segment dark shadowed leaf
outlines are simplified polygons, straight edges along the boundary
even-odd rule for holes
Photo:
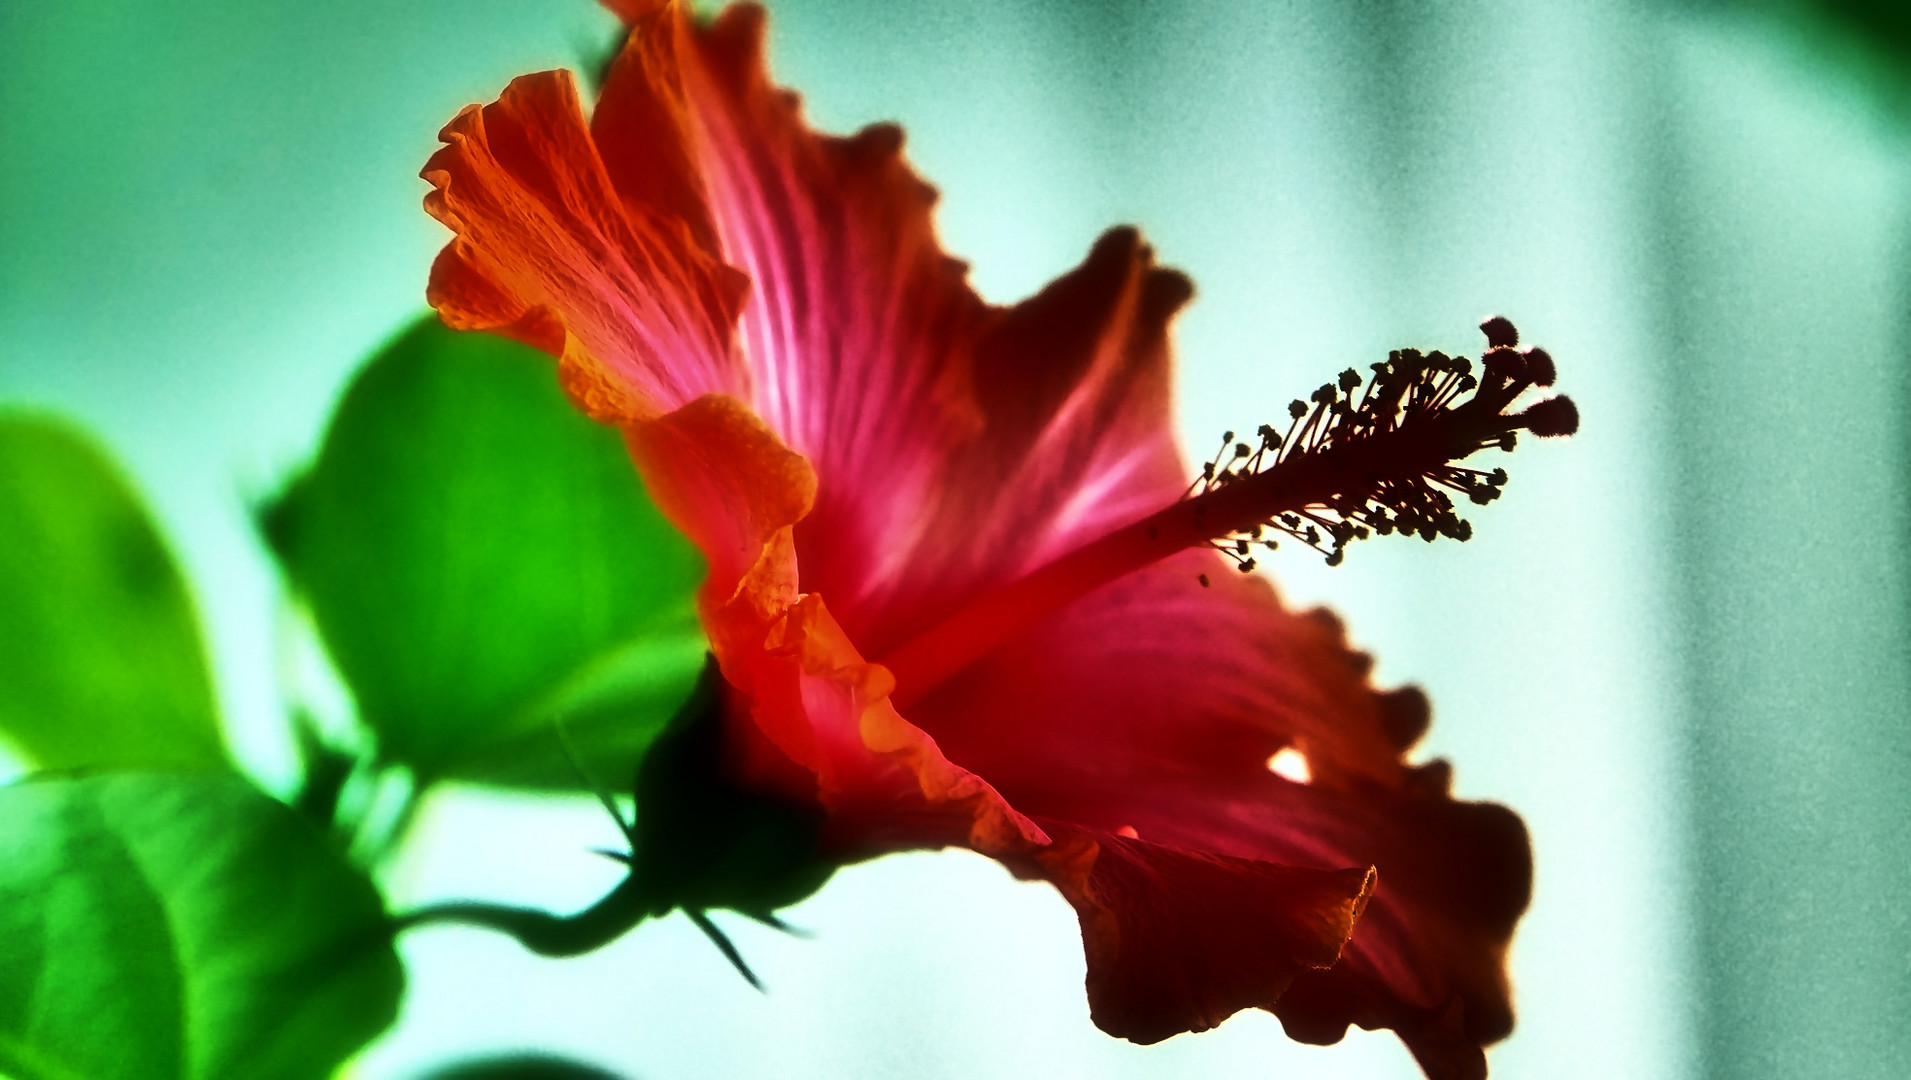
[[[482,1059],[454,1064],[425,1074],[420,1080],[624,1080],[620,1075],[594,1066],[556,1057],[534,1054],[524,1054]]]
[[[451,777],[508,784],[578,786],[556,732],[560,722],[596,783],[626,788],[643,749],[691,689],[706,647],[691,602],[704,568],[692,547],[662,519],[646,498],[618,434],[581,416],[561,394],[550,358],[498,337],[451,332],[428,318],[385,349],[350,387],[329,429],[317,463],[263,514],[264,529],[387,756],[409,764],[426,780]]]
[[[181,575],[129,485],[99,447],[66,424],[42,416],[0,416],[0,737],[18,748],[30,762],[52,769],[94,765],[223,767],[225,763],[199,630]]]
[[[362,874],[348,866],[305,821],[229,773],[121,773],[76,777],[44,776],[0,789],[0,1074],[90,1080],[296,1080],[328,1076],[334,1066],[394,1020],[403,980],[378,895]]]

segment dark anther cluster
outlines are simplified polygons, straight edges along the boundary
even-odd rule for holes
[[[1496,316],[1481,324],[1489,345],[1477,367],[1468,357],[1406,349],[1394,351],[1365,378],[1352,368],[1287,407],[1291,422],[1284,433],[1262,424],[1252,445],[1229,432],[1188,493],[1192,498],[1252,479],[1276,491],[1274,472],[1291,476],[1294,504],[1247,529],[1211,542],[1244,572],[1254,569],[1253,547],[1276,548],[1279,533],[1322,552],[1330,566],[1341,563],[1348,543],[1377,533],[1469,540],[1472,526],[1456,514],[1456,493],[1481,506],[1500,496],[1508,477],[1503,467],[1484,470],[1454,464],[1483,449],[1513,450],[1519,428],[1543,437],[1568,435],[1577,429],[1577,410],[1566,396],[1545,398],[1514,414],[1506,411],[1529,388],[1552,386],[1556,372],[1552,358],[1542,349],[1517,350],[1518,332],[1509,320]]]

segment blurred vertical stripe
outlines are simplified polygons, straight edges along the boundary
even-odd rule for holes
[[[1911,1060],[1911,699],[1907,676],[1907,422],[1911,373],[1911,142],[1903,122],[1772,34],[1775,25],[1727,16],[1713,22],[1673,21],[1666,36],[1661,233],[1667,335],[1661,345],[1675,417],[1681,612],[1691,726],[1688,763],[1696,827],[1695,906],[1705,1010],[1700,1032],[1709,1077],[1904,1076]]]

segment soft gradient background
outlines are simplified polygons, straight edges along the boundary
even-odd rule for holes
[[[1072,264],[1105,225],[1136,221],[1202,291],[1179,327],[1183,432],[1200,455],[1226,426],[1250,429],[1326,374],[1405,344],[1475,352],[1478,317],[1500,310],[1554,353],[1585,420],[1578,439],[1523,449],[1508,498],[1480,515],[1471,545],[1367,544],[1332,573],[1297,553],[1269,561],[1292,598],[1341,611],[1387,683],[1420,682],[1437,706],[1427,753],[1456,759],[1460,792],[1516,806],[1534,832],[1537,894],[1512,952],[1521,1027],[1491,1058],[1499,1077],[1883,1077],[1911,1070],[1911,730],[1907,729],[1905,432],[1911,149],[1904,122],[1781,23],[1736,8],[1528,1],[1029,4],[1007,0],[773,0],[772,58],[826,129],[900,118],[915,162],[944,191],[940,225],[986,295],[1009,301]],[[235,746],[269,784],[290,773],[278,687],[287,662],[278,589],[244,507],[308,452],[356,360],[420,307],[427,264],[445,236],[419,209],[419,169],[443,120],[517,74],[597,54],[611,26],[583,0],[197,0],[173,4],[0,0],[0,399],[62,410],[98,430],[142,483],[199,590]],[[1075,921],[1060,897],[965,852],[892,858],[847,871],[790,916],[813,941],[727,923],[771,990],[751,992],[681,917],[652,925],[587,960],[544,963],[481,933],[432,929],[404,941],[414,978],[400,1028],[364,1055],[354,1075],[402,1078],[453,1051],[549,1047],[645,1077],[1406,1077],[1418,1074],[1392,1037],[1355,1034],[1335,1049],[1297,1048],[1261,1013],[1148,1049],[1106,1039],[1087,1022]],[[595,807],[453,792],[434,799],[390,884],[407,901],[459,894],[577,906],[607,886],[615,869],[583,849],[615,838]]]

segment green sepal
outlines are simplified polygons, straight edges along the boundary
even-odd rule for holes
[[[819,807],[750,790],[734,780],[724,742],[725,695],[732,693],[710,657],[691,696],[652,745],[637,775],[635,824],[620,821],[630,843],[630,854],[615,854],[630,872],[612,891],[586,909],[571,915],[555,915],[535,909],[476,902],[455,902],[430,906],[398,919],[401,928],[445,922],[486,927],[511,936],[532,953],[549,957],[577,956],[607,945],[646,919],[683,909],[751,983],[761,986],[738,952],[705,913],[713,908],[738,911],[771,926],[787,929],[774,912],[809,897],[822,887],[838,865],[820,846],[825,815]]]
[[[820,807],[747,789],[735,781],[725,744],[724,699],[733,694],[713,658],[708,659],[694,692],[654,743],[639,769],[636,790],[637,817],[632,832],[632,878],[642,883],[656,911],[730,909],[773,923],[775,911],[801,901],[819,890],[838,866],[819,847],[825,815]]]

